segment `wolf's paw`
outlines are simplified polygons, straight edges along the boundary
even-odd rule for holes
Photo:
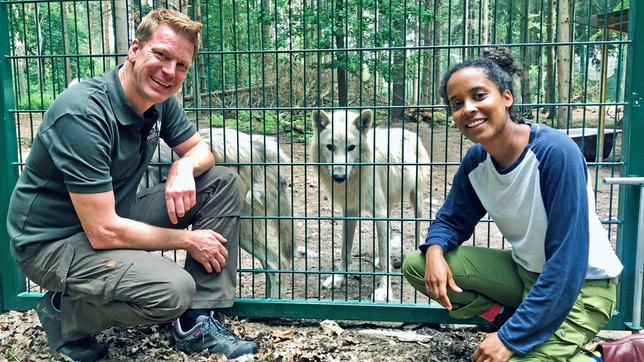
[[[374,301],[379,302],[387,302],[391,299],[393,299],[393,291],[391,288],[383,287],[379,287],[381,288],[377,288],[374,292]]]
[[[326,279],[322,284],[322,287],[326,289],[330,289],[332,288],[336,289],[342,287],[344,284],[344,280],[345,280],[344,276],[340,276],[336,275],[335,276],[331,276]]]

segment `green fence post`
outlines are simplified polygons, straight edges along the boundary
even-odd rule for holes
[[[1,117],[0,128],[0,220],[5,226],[8,213],[9,200],[17,178],[17,173],[14,166],[17,161],[16,136],[14,119],[8,110],[15,107],[12,89],[10,58],[10,38],[8,22],[9,18],[6,3],[0,1],[0,113]],[[17,302],[17,291],[24,291],[24,281],[9,250],[9,239],[6,226],[0,229],[0,311],[16,308]]]
[[[627,103],[625,107],[624,120],[623,141],[621,157],[624,164],[621,175],[625,177],[630,176],[644,176],[644,124],[644,74],[640,71],[644,65],[644,1],[633,1],[629,13],[629,37],[630,41],[628,49],[627,68],[625,87],[625,99]],[[621,319],[627,326],[631,325],[633,305],[633,288],[635,281],[637,267],[635,263],[635,251],[637,246],[638,216],[639,197],[644,197],[641,193],[639,187],[622,186],[620,193],[619,212],[620,218],[623,222],[618,242],[618,254],[624,265],[619,292],[618,310],[622,312]]]

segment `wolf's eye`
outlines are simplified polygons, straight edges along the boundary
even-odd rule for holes
[[[355,149],[355,145],[350,145],[347,150],[349,151],[353,151]]]
[[[335,150],[335,147],[331,144],[327,144],[326,147],[328,150],[333,151]]]

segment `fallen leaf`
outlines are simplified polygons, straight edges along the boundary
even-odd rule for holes
[[[340,336],[344,331],[336,322],[329,320],[325,320],[320,323],[320,326],[325,334],[331,336],[335,334],[336,335]]]
[[[295,334],[294,331],[290,330],[282,331],[284,330],[273,330],[271,334],[274,337],[282,339],[291,339],[293,338]]]

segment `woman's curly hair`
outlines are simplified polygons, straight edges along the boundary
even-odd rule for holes
[[[481,57],[467,60],[457,64],[448,70],[444,75],[441,82],[439,92],[445,104],[449,106],[449,102],[447,95],[447,84],[453,73],[465,68],[478,68],[483,70],[491,81],[495,83],[500,92],[508,90],[513,94],[513,77],[520,74],[522,70],[516,63],[509,48],[497,47],[485,49]],[[514,122],[518,122],[519,118],[512,105],[508,110],[510,117]],[[449,107],[447,112],[451,112]]]

